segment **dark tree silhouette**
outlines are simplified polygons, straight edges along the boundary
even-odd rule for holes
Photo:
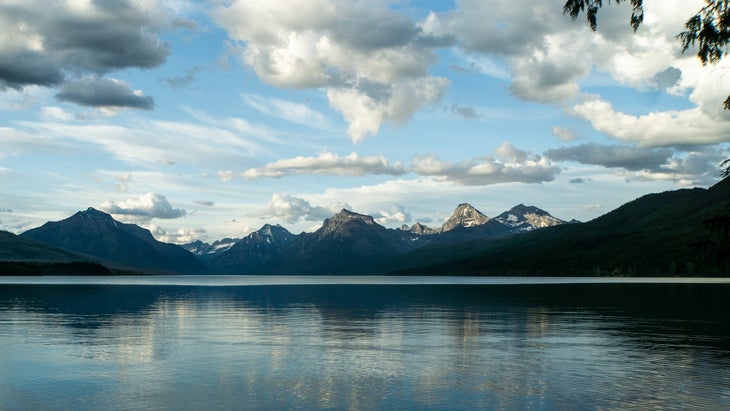
[[[676,38],[680,40],[683,53],[691,47],[697,46],[697,56],[703,65],[718,63],[723,57],[727,46],[730,41],[730,0],[705,0],[705,6],[687,20],[684,26],[685,30],[679,33]],[[563,8],[563,13],[568,15],[574,20],[585,11],[588,24],[594,32],[597,27],[597,12],[603,6],[604,0],[567,0]],[[616,4],[624,2],[630,2],[632,7],[632,14],[630,20],[631,26],[635,32],[643,22],[644,13],[643,0],[614,0]],[[724,178],[730,176],[730,159],[726,159],[720,166]],[[723,102],[723,108],[730,111],[730,94]],[[610,0],[605,1],[610,4]]]
[[[603,6],[603,0],[567,0],[563,8],[563,13],[569,15],[575,20],[582,12],[586,12],[586,17],[591,29],[595,31],[597,27],[597,10]],[[643,0],[613,0],[618,4],[622,2],[630,1],[633,10],[630,20],[630,24],[634,31],[637,31],[639,27],[643,22],[644,11],[643,10]],[[610,0],[606,1],[610,4]]]

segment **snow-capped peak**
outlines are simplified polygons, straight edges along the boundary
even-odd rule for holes
[[[558,225],[566,222],[553,216],[547,212],[534,206],[525,206],[523,203],[518,205],[494,218],[494,219],[516,231],[530,231],[535,229]]]

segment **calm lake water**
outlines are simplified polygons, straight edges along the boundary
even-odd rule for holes
[[[5,278],[0,278],[0,409],[353,409],[466,409],[638,409],[730,409],[730,284],[726,282],[675,280],[670,285],[648,280],[634,282],[558,279],[321,278],[299,277],[197,278],[193,277],[84,279],[80,278]]]

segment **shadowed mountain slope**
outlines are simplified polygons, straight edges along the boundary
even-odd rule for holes
[[[400,267],[391,270],[391,274],[497,275],[630,275],[634,276],[653,275],[728,275],[728,260],[722,256],[730,255],[727,241],[723,241],[718,233],[713,233],[704,223],[711,219],[725,218],[730,210],[730,179],[725,179],[709,189],[687,189],[647,195],[630,202],[607,214],[587,223],[559,225],[529,232],[498,241],[474,241],[456,245],[428,246],[408,254],[390,264]]]
[[[85,254],[126,266],[179,273],[194,274],[205,273],[208,269],[190,253],[176,245],[156,241],[149,231],[134,224],[126,224],[116,221],[109,214],[90,208],[85,211],[80,211],[68,218],[57,222],[49,222],[40,227],[22,233],[21,237]]]
[[[9,232],[4,231],[0,231],[0,261],[42,261],[65,262],[87,260],[87,258],[68,250],[21,237]]]
[[[297,236],[278,225],[265,224],[262,228],[238,241],[226,251],[215,255],[208,263],[211,268],[217,272],[231,274],[259,274],[265,269],[266,265],[294,240]]]
[[[406,245],[401,240],[402,230],[390,230],[376,223],[372,217],[344,210],[325,220],[323,226],[313,233],[302,233],[282,253],[271,266],[271,272],[279,274],[323,274],[342,273],[344,269],[348,267],[347,273],[355,273],[357,264],[402,254],[406,249]]]

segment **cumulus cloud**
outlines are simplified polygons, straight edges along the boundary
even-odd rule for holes
[[[381,210],[373,215],[375,221],[382,225],[385,225],[393,223],[409,223],[412,219],[411,214],[404,209],[401,205],[394,204],[387,210]]]
[[[446,79],[428,75],[428,67],[436,61],[435,49],[450,44],[450,36],[427,34],[422,25],[382,3],[329,0],[291,0],[272,2],[248,0],[234,0],[215,9],[212,14],[216,21],[227,31],[230,38],[239,44],[241,60],[254,71],[260,79],[274,86],[293,88],[325,88],[331,105],[342,114],[349,125],[348,134],[353,141],[357,142],[378,133],[381,123],[391,121],[400,123],[409,119],[422,106],[439,100],[449,83]]]
[[[41,0],[20,1],[0,4],[0,24],[3,28],[0,38],[0,88],[20,89],[32,85],[53,87],[62,84],[68,77],[91,74],[101,76],[112,71],[129,68],[152,68],[161,65],[169,55],[169,46],[157,36],[163,31],[174,28],[175,15],[159,1],[135,2],[127,1],[63,2],[49,2]],[[138,102],[128,106],[140,108]],[[68,101],[78,102],[76,98]],[[146,103],[143,108],[151,107]]]
[[[656,170],[642,170],[634,171],[630,170],[623,173],[627,180],[649,181],[654,180],[666,180],[673,181],[683,186],[710,185],[715,184],[720,178],[720,172],[719,165],[723,160],[727,158],[727,153],[717,148],[706,148],[701,151],[694,151],[683,154],[679,154],[670,159]]]
[[[574,106],[570,112],[587,120],[595,129],[621,141],[634,143],[640,147],[662,147],[682,145],[713,144],[728,141],[730,137],[730,121],[713,118],[700,107],[685,110],[665,111],[657,111],[637,116],[620,112],[614,109],[612,104],[600,98],[588,100]]]
[[[281,194],[274,194],[265,207],[264,211],[256,216],[263,219],[270,218],[277,218],[292,224],[302,220],[307,221],[320,221],[331,216],[339,211],[343,208],[350,208],[348,204],[342,203],[331,204],[325,207],[310,204],[307,200],[289,195]]]
[[[128,83],[119,80],[108,78],[89,77],[87,78],[67,81],[59,87],[59,91],[56,97],[58,100],[70,102],[85,106],[95,107],[118,108],[122,107],[149,110],[154,109],[154,99],[149,96],[144,96],[140,90],[132,90]]]
[[[61,83],[64,77],[59,66],[50,58],[41,53],[28,50],[20,50],[5,54],[0,54],[0,89],[20,89],[28,85],[53,86]]]
[[[509,74],[511,92],[518,98],[543,103],[569,104],[569,113],[589,121],[593,128],[621,141],[633,143],[640,147],[665,147],[681,145],[713,144],[730,141],[730,113],[721,109],[727,93],[724,77],[730,64],[726,59],[716,65],[702,66],[691,51],[683,55],[675,35],[684,26],[685,19],[701,7],[702,1],[668,0],[659,7],[650,7],[638,32],[634,34],[628,24],[631,8],[623,6],[603,7],[600,12],[597,32],[591,32],[584,21],[570,21],[555,5],[524,0],[483,2],[476,0],[462,0],[454,10],[431,15],[429,32],[435,35],[451,34],[456,40],[456,44],[467,56],[474,55],[505,63]],[[606,73],[618,83],[640,90],[654,89],[680,96],[688,95],[693,107],[682,110],[649,112],[642,115],[627,114],[614,109],[605,98],[591,98],[579,103],[568,103],[585,96],[580,84],[592,73]],[[572,136],[565,129],[557,129],[553,132],[566,142]]]
[[[570,45],[575,40],[559,35],[546,37],[541,47],[533,49],[530,54],[514,58],[512,63],[513,77],[510,91],[519,98],[529,101],[534,101],[542,103],[559,102],[570,99],[578,95],[580,88],[576,80],[586,76],[590,73],[590,65],[583,59],[575,58],[575,51]]]
[[[384,2],[367,3],[345,0],[290,0],[271,2],[232,0],[215,8],[212,14],[216,22],[226,30],[244,64],[252,69],[261,80],[277,87],[321,89],[325,92],[331,106],[341,113],[348,125],[347,134],[356,143],[379,133],[383,123],[404,123],[426,105],[440,101],[450,83],[448,79],[431,75],[427,71],[437,60],[438,48],[452,47],[454,54],[473,70],[511,82],[508,88],[515,96],[526,101],[571,105],[584,94],[581,85],[593,73],[607,73],[616,82],[637,89],[658,89],[674,95],[688,95],[696,107],[681,112],[651,113],[647,116],[661,124],[665,118],[678,125],[705,124],[711,133],[690,133],[702,142],[715,142],[727,135],[725,123],[730,122],[730,114],[722,112],[721,103],[728,92],[717,87],[727,66],[703,67],[691,53],[682,54],[675,35],[689,15],[696,11],[701,1],[670,0],[648,11],[643,26],[634,34],[628,24],[631,7],[620,6],[601,8],[598,30],[592,33],[584,21],[573,21],[563,14],[560,6],[531,0],[459,1],[452,10],[431,13],[420,22]],[[586,102],[574,107],[569,113],[585,118],[601,131],[593,104]],[[610,129],[607,134],[648,146],[660,145],[658,134],[639,143],[641,132],[626,136]],[[285,110],[271,102],[253,102],[263,111],[286,118]],[[472,119],[477,113],[467,107],[451,106],[451,113]],[[696,144],[676,137],[665,144]],[[566,140],[570,138],[563,128],[555,134]]]
[[[148,229],[155,238],[159,241],[167,243],[180,244],[185,244],[193,242],[197,240],[203,240],[208,237],[206,230],[201,228],[180,228],[174,231],[170,231],[160,226],[153,224],[145,224],[144,228]]]
[[[392,121],[396,123],[404,123],[419,109],[425,104],[439,101],[450,81],[444,78],[423,77],[415,79],[402,81],[386,86],[380,86],[366,89],[354,87],[344,88],[330,88],[327,93],[331,106],[340,111],[349,125],[347,132],[353,142],[357,143],[369,136],[375,136],[379,131],[381,125],[386,121]]]
[[[590,67],[583,58],[576,58],[583,53],[583,44],[574,37],[575,28],[571,28],[570,20],[562,15],[560,6],[526,0],[499,0],[486,3],[476,0],[463,0],[456,9],[440,14],[432,13],[424,27],[433,35],[452,35],[457,46],[468,54],[490,57],[488,67],[496,67],[494,59],[506,62],[508,74],[512,82],[510,89],[516,96],[530,101],[551,102],[573,97],[579,89],[576,80],[588,74]],[[489,69],[488,73],[497,72],[504,76],[504,70]]]
[[[291,175],[313,175],[311,174],[358,176],[369,174],[403,175],[407,172],[399,162],[392,164],[383,156],[361,156],[355,153],[342,157],[334,153],[324,152],[315,157],[307,157],[299,156],[289,159],[282,159],[266,165],[260,168],[251,168],[241,174],[246,178],[250,179],[265,178],[278,178]]]
[[[655,74],[652,79],[656,88],[664,90],[672,87],[676,85],[680,79],[682,74],[681,70],[675,67],[668,67],[667,69],[661,72]]]
[[[518,149],[507,141],[495,149],[494,156],[481,157],[456,163],[441,160],[434,155],[418,156],[414,158],[411,170],[423,176],[433,176],[443,180],[451,181],[464,185],[486,185],[510,182],[537,183],[553,180],[560,171],[558,167],[552,165],[550,161],[545,157],[538,156]]]
[[[592,143],[575,146],[552,149],[545,152],[546,156],[555,161],[573,161],[585,164],[598,165],[611,168],[623,168],[636,171],[641,170],[656,170],[667,162],[669,158],[673,156],[675,150],[667,149],[658,149],[640,148],[628,146],[614,145],[604,145]]]
[[[598,30],[592,33],[583,19],[573,21],[563,14],[560,6],[550,3],[525,0],[499,0],[487,2],[476,0],[461,0],[455,9],[440,13],[432,13],[423,25],[425,31],[432,35],[451,36],[467,60],[485,59],[494,67],[504,64],[512,93],[523,100],[545,103],[562,103],[579,96],[581,92],[580,82],[594,72],[607,73],[619,83],[640,89],[653,88],[664,90],[677,94],[707,84],[718,84],[710,75],[713,68],[702,68],[692,53],[682,54],[676,36],[683,26],[687,17],[694,14],[702,5],[702,1],[667,0],[660,6],[648,7],[644,22],[638,32],[633,33],[628,23],[632,7],[622,6],[603,7],[600,11]],[[485,74],[489,75],[496,70],[486,70]]]
[[[172,207],[164,195],[150,192],[135,199],[130,199],[117,203],[113,201],[107,201],[100,206],[100,209],[111,214],[128,216],[145,219],[153,218],[170,219],[174,219],[182,217],[187,214],[186,210]]]
[[[668,180],[677,182],[683,185],[710,185],[716,183],[719,176],[719,163],[728,156],[721,146],[705,147],[700,151],[695,150],[683,151],[667,148],[645,148],[639,147],[590,143],[576,146],[553,149],[544,152],[545,156],[554,161],[574,161],[582,164],[595,165],[616,169],[617,174],[625,176],[627,180]],[[587,181],[582,178],[570,179],[570,183],[581,183]]]

